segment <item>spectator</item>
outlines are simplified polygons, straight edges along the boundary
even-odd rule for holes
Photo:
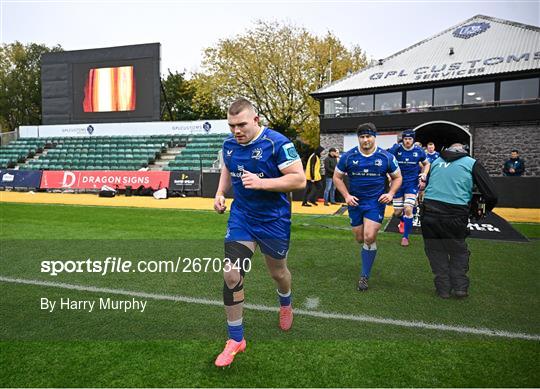
[[[435,148],[435,144],[432,142],[428,142],[427,145],[427,150],[426,154],[427,158],[431,165],[440,155],[436,150]]]
[[[336,148],[330,148],[329,153],[327,157],[324,161],[325,179],[324,206],[329,206],[329,202],[332,204],[337,204],[335,201],[335,186],[333,182],[333,177],[335,168],[337,164],[339,152]]]
[[[302,204],[302,206],[311,207],[310,203],[314,205],[314,206],[318,206],[317,201],[317,194],[321,187],[321,166],[320,155],[324,148],[319,146],[310,156],[306,165],[306,169],[305,173],[307,181],[307,185]]]
[[[522,176],[525,171],[525,164],[524,160],[520,159],[518,150],[511,150],[511,158],[505,162],[503,168],[503,172],[505,176]]]

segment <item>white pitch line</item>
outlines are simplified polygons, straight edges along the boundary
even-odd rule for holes
[[[381,324],[412,328],[418,328],[432,330],[445,331],[486,336],[540,341],[540,335],[506,331],[483,328],[428,323],[420,321],[411,321],[392,319],[374,317],[374,316],[331,313],[295,309],[293,314],[319,318],[343,320]],[[90,286],[35,280],[8,277],[0,276],[0,282],[50,287],[73,290],[100,293],[121,295],[146,298],[156,300],[182,302],[196,304],[218,306],[223,307],[222,301],[174,295],[168,295]],[[251,310],[267,312],[278,312],[280,308],[261,305],[251,304],[245,304],[244,307]]]

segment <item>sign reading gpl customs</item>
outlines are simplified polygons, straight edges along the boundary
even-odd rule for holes
[[[473,58],[456,62],[452,62],[437,64],[426,64],[411,70],[407,69],[399,69],[373,73],[369,77],[370,80],[393,79],[407,78],[415,80],[440,79],[445,79],[455,77],[459,77],[476,74],[481,74],[487,72],[489,68],[494,67],[500,64],[505,65],[515,63],[520,63],[525,64],[529,62],[539,63],[540,59],[540,51],[535,52],[513,53],[514,54],[492,56],[488,58]]]

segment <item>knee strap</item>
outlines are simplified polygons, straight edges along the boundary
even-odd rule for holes
[[[228,286],[224,281],[223,293],[223,297],[224,305],[231,306],[239,304],[244,302],[243,275],[240,280],[231,290]]]
[[[240,267],[240,273],[243,278],[245,275],[245,265],[243,261],[250,260],[253,255],[253,251],[249,248],[243,244],[235,241],[225,242],[225,258],[231,260],[231,265],[236,267]]]
[[[232,306],[244,302],[244,294],[243,283],[245,275],[245,266],[244,261],[251,259],[253,253],[246,245],[234,241],[230,242],[225,242],[225,257],[231,261],[231,266],[239,267],[240,275],[240,279],[236,285],[231,289],[224,281],[223,294],[223,298],[225,306]]]
[[[407,197],[404,201],[404,205],[406,206],[413,207],[416,205],[416,198],[414,197]]]

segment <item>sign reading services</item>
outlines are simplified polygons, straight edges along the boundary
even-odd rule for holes
[[[377,72],[370,75],[368,80],[377,80],[391,78],[398,79],[402,77],[410,77],[411,73],[414,77],[414,80],[443,79],[459,76],[464,76],[485,73],[488,67],[504,63],[536,61],[540,61],[540,51],[535,52],[527,52],[519,54],[500,55],[487,58],[473,59],[467,61],[455,62],[433,65],[426,65],[418,67],[412,70],[402,69],[389,70],[384,72]]]

